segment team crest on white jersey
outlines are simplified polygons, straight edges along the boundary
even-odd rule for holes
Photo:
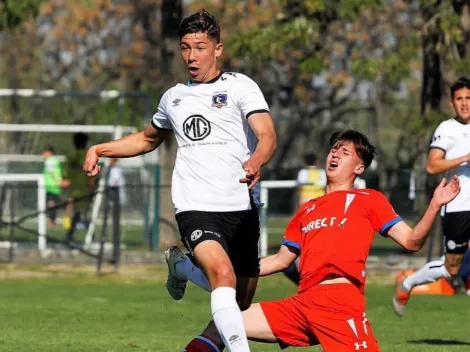
[[[222,107],[227,105],[227,94],[217,94],[212,97],[212,107],[222,108]]]

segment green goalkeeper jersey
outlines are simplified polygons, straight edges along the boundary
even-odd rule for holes
[[[55,156],[51,156],[44,160],[44,168],[43,172],[46,192],[51,194],[58,195],[61,193],[62,168],[59,160]]]

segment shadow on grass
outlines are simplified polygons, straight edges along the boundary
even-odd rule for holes
[[[460,346],[458,345],[465,346],[470,346],[470,342],[467,342],[458,340],[454,340],[434,339],[420,339],[418,340],[409,340],[406,342],[413,344],[433,345],[448,346]]]

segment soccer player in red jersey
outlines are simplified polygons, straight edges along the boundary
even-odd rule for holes
[[[371,164],[376,149],[363,134],[352,129],[332,135],[330,142],[331,147],[326,164],[327,181],[326,195],[309,201],[301,206],[287,227],[282,245],[278,253],[262,259],[260,277],[286,270],[300,254],[300,282],[297,294],[281,300],[253,304],[243,315],[247,337],[251,340],[274,343],[279,343],[281,347],[296,346],[304,347],[320,344],[326,352],[359,351],[380,351],[366,316],[364,292],[366,275],[365,263],[376,232],[391,238],[404,248],[411,251],[417,251],[423,246],[433,222],[441,207],[456,197],[460,190],[458,178],[454,176],[447,184],[445,178],[436,189],[431,203],[420,221],[413,229],[402,220],[382,193],[371,189],[353,189],[354,180]],[[216,334],[206,334],[206,339],[215,345],[222,347],[220,337]]]

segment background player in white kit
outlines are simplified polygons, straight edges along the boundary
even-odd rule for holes
[[[453,175],[458,175],[461,187],[461,191],[459,195],[442,209],[442,216],[445,251],[445,260],[438,260],[427,263],[424,267],[408,277],[401,283],[397,284],[396,291],[393,301],[393,307],[397,315],[402,316],[406,305],[409,301],[411,290],[416,286],[435,281],[441,278],[449,278],[458,274],[470,236],[470,80],[462,77],[451,86],[451,99],[450,104],[455,112],[456,117],[442,122],[437,128],[431,141],[427,164],[427,171],[431,174],[447,173],[447,179]]]
[[[222,54],[223,46],[220,42],[220,28],[215,18],[204,10],[184,19],[179,28],[181,55],[190,75],[190,80],[184,84],[178,84],[165,92],[150,125],[142,132],[128,136],[116,141],[93,146],[88,151],[84,169],[91,177],[99,172],[98,157],[130,157],[149,152],[157,148],[172,131],[176,137],[178,149],[172,183],[172,197],[176,212],[176,217],[182,240],[208,276],[211,288],[211,309],[215,325],[229,351],[250,351],[239,306],[244,309],[249,307],[256,287],[259,271],[258,241],[259,237],[259,219],[249,191],[259,180],[261,167],[269,161],[276,147],[276,135],[268,106],[257,84],[246,76],[238,73],[223,73],[217,67],[217,59]],[[249,150],[247,134],[250,126],[259,141],[254,153]],[[186,347],[186,351],[197,350],[200,343],[208,344],[203,335],[194,340]],[[209,346],[214,351],[218,351],[217,346]],[[209,324],[208,329],[213,329],[213,325]]]

